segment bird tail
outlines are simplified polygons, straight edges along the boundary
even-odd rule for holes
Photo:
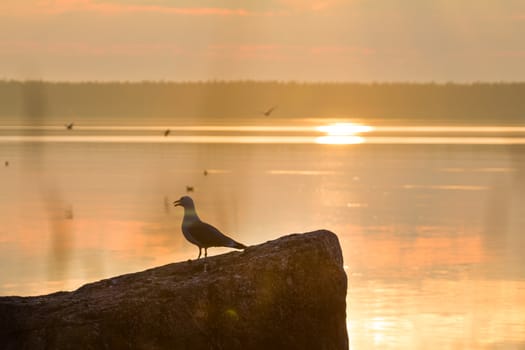
[[[239,249],[243,249],[248,248],[245,245],[240,243],[233,240],[232,241],[230,244],[231,249],[232,248]]]

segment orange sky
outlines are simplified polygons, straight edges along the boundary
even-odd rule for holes
[[[205,0],[1,0],[0,8],[0,78],[20,78],[33,77],[56,80],[179,80],[238,79],[325,81],[519,81],[525,80],[525,2],[518,0],[491,1],[487,0],[395,0],[383,1],[361,0],[269,0],[259,1]]]

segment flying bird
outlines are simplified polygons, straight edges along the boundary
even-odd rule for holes
[[[183,196],[178,200],[173,202],[174,206],[182,206],[184,209],[184,215],[182,223],[182,232],[185,238],[191,243],[199,247],[199,254],[197,259],[201,258],[202,248],[204,248],[204,257],[207,258],[207,249],[210,247],[228,247],[238,249],[245,249],[246,246],[234,240],[220,232],[219,230],[211,225],[201,221],[196,212],[194,203],[191,197],[187,196]]]
[[[170,129],[166,129],[164,133],[164,136],[168,136],[170,134],[171,130]]]
[[[264,116],[270,116],[270,115],[277,107],[278,106],[274,106],[270,108],[264,112],[263,111]]]
[[[73,129],[74,123],[68,123],[70,124],[65,124],[65,126],[68,130],[72,130]]]
[[[72,220],[74,218],[73,207],[70,205],[66,210],[65,208],[64,214],[64,218],[70,220]]]
[[[203,171],[203,175],[206,176],[208,175],[208,171],[206,169]]]
[[[186,191],[187,193],[194,192],[194,187],[192,186],[186,185]]]

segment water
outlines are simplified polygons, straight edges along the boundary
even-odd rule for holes
[[[162,136],[167,127],[77,126],[68,132],[63,126],[0,127],[0,295],[33,295],[78,288],[83,283],[196,257],[199,250],[184,240],[180,232],[181,210],[170,203],[185,193],[187,184],[195,188],[192,194],[201,217],[245,244],[256,244],[291,233],[326,228],[337,233],[343,248],[345,267],[349,280],[347,322],[352,349],[434,349],[525,348],[525,200],[525,130],[520,127],[467,127],[375,126],[371,129],[348,129],[348,125],[328,126],[306,121],[297,125],[268,125],[263,128],[246,125],[170,125],[170,136]],[[229,250],[211,247],[209,253],[218,254]]]

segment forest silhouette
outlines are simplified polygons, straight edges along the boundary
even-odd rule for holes
[[[257,117],[264,117],[264,111],[273,106],[279,105],[269,118],[283,119],[290,118],[336,118],[369,121],[379,120],[392,122],[416,120],[432,123],[505,124],[525,124],[525,83],[474,83],[470,84],[402,83],[312,83],[237,81],[185,82],[74,82],[0,81],[0,115],[3,124],[24,124],[24,91],[35,88],[41,91],[46,102],[46,123],[63,123],[67,121],[84,124],[118,123],[159,125],[200,119],[220,121],[225,119],[240,120],[249,123]]]

